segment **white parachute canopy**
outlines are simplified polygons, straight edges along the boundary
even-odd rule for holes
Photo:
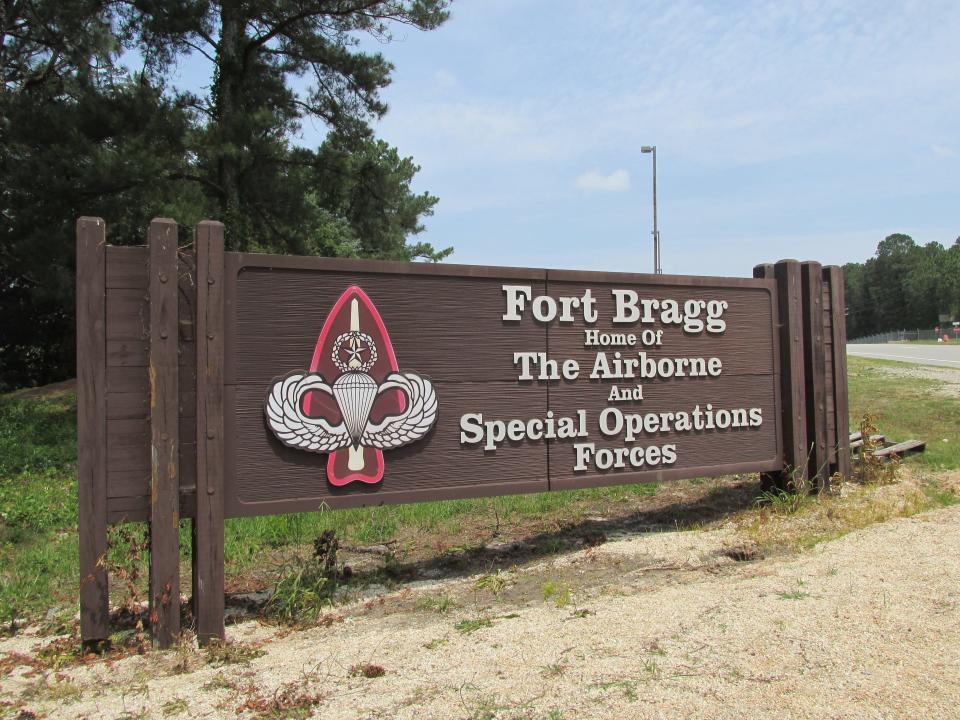
[[[358,443],[366,425],[378,391],[378,383],[369,375],[362,372],[348,372],[337,378],[332,387],[332,392],[340,408],[344,422],[354,444]]]

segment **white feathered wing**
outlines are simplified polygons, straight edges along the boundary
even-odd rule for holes
[[[334,425],[320,417],[312,418],[304,415],[301,409],[302,398],[308,391],[320,391],[332,396],[332,389],[319,374],[292,374],[274,384],[268,396],[265,411],[270,428],[281,442],[288,446],[318,453],[329,453],[350,445],[350,437],[345,425],[341,423]]]
[[[399,447],[413,442],[425,436],[436,421],[438,413],[438,402],[436,393],[430,381],[414,373],[391,373],[379,387],[378,394],[394,389],[400,389],[406,396],[407,401],[404,411],[397,415],[388,416],[378,423],[369,422],[361,435],[360,444],[385,450]]]

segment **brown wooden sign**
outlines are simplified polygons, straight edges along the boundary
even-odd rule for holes
[[[201,222],[191,250],[178,252],[173,221],[153,221],[147,247],[109,247],[102,219],[82,218],[78,224],[78,348],[83,638],[107,638],[106,579],[102,566],[107,522],[151,520],[151,625],[157,644],[167,645],[179,630],[178,533],[180,517],[194,520],[194,610],[201,641],[223,635],[223,519],[231,517],[529,492],[753,472],[781,485],[800,475],[826,482],[833,472],[848,473],[842,278],[839,269],[792,261],[757,267],[752,278],[715,278],[342,260],[224,252],[221,224]]]

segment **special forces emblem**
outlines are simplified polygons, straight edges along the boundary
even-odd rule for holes
[[[318,339],[309,372],[289,374],[273,383],[267,395],[265,406],[266,421],[274,435],[285,445],[310,452],[327,454],[327,480],[340,487],[354,481],[377,484],[384,475],[383,450],[398,448],[423,438],[435,424],[438,414],[438,401],[432,382],[414,372],[400,372],[390,339],[379,313],[367,295],[358,286],[352,286],[343,293],[328,316]]]

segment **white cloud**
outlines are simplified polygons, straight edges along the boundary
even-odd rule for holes
[[[624,169],[620,169],[613,172],[608,175],[604,175],[595,170],[591,170],[579,176],[576,180],[576,187],[586,190],[610,192],[622,192],[630,189],[630,176],[628,171]]]
[[[931,149],[936,156],[943,158],[955,158],[958,154],[956,150],[951,147],[943,145],[936,144],[931,146]]]

